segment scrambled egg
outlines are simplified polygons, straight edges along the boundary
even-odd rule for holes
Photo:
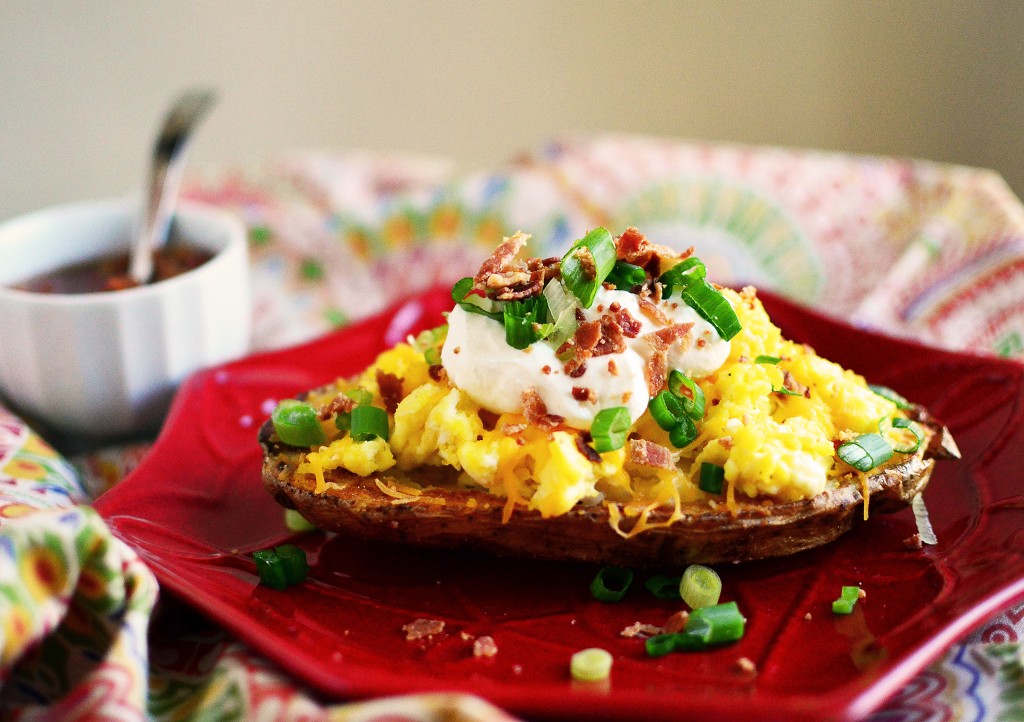
[[[374,364],[355,380],[337,381],[337,391],[359,386],[374,394],[375,403],[382,403],[377,371],[402,378],[402,399],[393,415],[390,441],[354,442],[324,422],[330,443],[310,452],[299,471],[316,475],[322,491],[324,470],[343,468],[363,477],[383,470],[416,488],[415,471],[423,467],[449,467],[457,471],[457,484],[483,489],[507,499],[506,517],[520,504],[547,517],[561,515],[580,502],[603,499],[621,505],[626,515],[643,518],[656,506],[706,500],[735,506],[737,499],[801,500],[817,496],[849,469],[836,460],[836,441],[878,430],[879,420],[897,413],[895,404],[871,391],[862,377],[816,355],[811,348],[785,340],[753,293],[724,290],[743,326],[732,340],[730,356],[718,371],[698,381],[707,401],[704,419],[698,424],[699,437],[684,449],[674,449],[664,432],[646,412],[632,428],[639,436],[671,449],[675,468],[665,469],[634,464],[624,448],[600,455],[600,461],[592,460],[579,446],[576,430],[533,426],[521,415],[484,413],[476,403],[444,379],[433,380],[423,353],[404,343],[380,355]],[[725,468],[725,496],[707,494],[697,487],[702,461]],[[335,390],[329,389],[312,403],[327,402]],[[765,356],[779,358],[779,363],[763,362]]]

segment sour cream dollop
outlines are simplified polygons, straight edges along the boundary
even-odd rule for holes
[[[626,407],[634,423],[643,413],[650,401],[644,369],[655,348],[642,337],[660,328],[640,310],[637,296],[629,292],[600,288],[592,306],[582,311],[588,321],[599,319],[615,302],[641,324],[637,338],[625,338],[626,350],[589,359],[584,373],[576,379],[567,375],[552,346],[541,340],[521,350],[507,345],[503,324],[482,315],[467,312],[457,306],[448,317],[448,335],[441,354],[442,363],[451,382],[481,406],[495,413],[522,413],[524,392],[532,387],[544,403],[548,413],[562,417],[568,426],[589,430],[596,414],[604,408]],[[662,300],[658,307],[674,323],[694,323],[689,338],[668,348],[668,366],[696,379],[707,376],[719,368],[729,356],[730,344],[721,338],[712,326],[680,299]],[[574,394],[574,389],[590,390],[590,394]]]

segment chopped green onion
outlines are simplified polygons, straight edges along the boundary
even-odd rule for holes
[[[645,642],[645,648],[646,652],[649,657],[661,657],[676,650],[676,637],[679,635],[672,633],[667,633],[650,637]]]
[[[851,441],[843,443],[837,450],[837,454],[840,459],[859,471],[866,472],[888,461],[893,456],[893,449],[886,440],[876,433],[862,435]]]
[[[700,651],[705,649],[709,646],[706,640],[710,633],[710,626],[706,621],[700,620],[696,620],[692,624],[688,622],[687,627],[684,631],[675,635],[675,651]]]
[[[570,673],[573,680],[588,682],[602,681],[609,677],[613,661],[612,655],[604,649],[596,648],[588,648],[573,654],[570,661]]]
[[[684,301],[713,326],[723,340],[730,340],[740,331],[742,327],[734,310],[728,300],[717,290],[704,280],[698,280],[683,288],[681,294]]]
[[[296,532],[303,532],[315,530],[317,527],[306,519],[297,511],[293,509],[284,509],[284,519],[286,527],[291,531]]]
[[[423,353],[425,362],[429,365],[436,365],[441,363],[441,357],[440,352],[447,335],[448,329],[447,323],[435,328],[426,330],[417,335],[413,344],[415,348]]]
[[[649,578],[645,583],[645,587],[655,598],[666,600],[674,600],[680,598],[680,576],[671,576],[660,574],[656,574]]]
[[[590,308],[594,301],[597,291],[614,267],[616,260],[616,248],[611,235],[605,228],[598,228],[591,231],[582,238],[576,241],[561,260],[560,265],[563,280],[567,289],[580,300],[584,308]],[[587,254],[593,258],[594,277],[590,277],[586,267],[577,254]]]
[[[646,272],[642,267],[620,260],[615,262],[615,264],[606,281],[615,285],[617,289],[629,290],[644,283],[647,278]]]
[[[679,589],[682,600],[694,610],[713,606],[718,604],[722,589],[721,579],[715,571],[709,567],[698,565],[690,565],[685,569],[680,581]]]
[[[841,596],[832,602],[832,611],[836,614],[848,614],[852,613],[853,608],[860,597],[860,588],[856,586],[843,586],[841,592]]]
[[[666,299],[671,297],[674,287],[679,286],[684,289],[695,282],[703,281],[706,276],[706,267],[700,259],[690,256],[660,275],[659,280],[663,287],[662,297]]]
[[[261,584],[280,590],[292,585],[300,583],[305,579],[309,569],[304,550],[294,545],[286,544],[270,549],[257,551],[253,554]]]
[[[283,567],[285,579],[289,586],[302,582],[306,577],[309,567],[306,558],[305,552],[300,548],[291,544],[278,545],[274,550],[281,562]]]
[[[754,360],[754,364],[768,364],[773,365],[777,364],[781,362],[781,358],[776,356],[766,355],[758,355]]]
[[[772,392],[788,396],[794,396],[801,397],[805,395],[798,391],[788,389],[784,387],[772,387]]]
[[[684,635],[693,634],[698,637],[704,642],[705,646],[731,642],[742,638],[745,628],[745,619],[739,611],[735,601],[711,606],[700,607],[691,612],[684,631]]]
[[[593,442],[593,448],[599,453],[605,453],[622,448],[625,444],[631,424],[630,414],[626,407],[613,407],[600,410],[595,416],[590,431]]]
[[[271,420],[275,431],[279,439],[287,445],[301,447],[309,447],[321,444],[327,440],[319,421],[316,410],[309,404],[295,399],[284,399],[278,403],[271,416]]]
[[[699,488],[703,491],[714,494],[721,494],[724,486],[725,478],[725,471],[723,467],[707,462],[702,462],[700,471]]]
[[[912,446],[906,447],[893,447],[894,453],[909,454],[916,453],[919,449],[924,440],[923,433],[914,421],[901,417],[895,417],[892,421],[892,427],[899,429],[904,429],[909,431],[914,435],[916,442]]]
[[[544,296],[540,295],[523,301],[508,302],[504,305],[503,314],[503,319],[506,335],[506,342],[515,349],[523,349],[554,331],[554,325],[541,322],[547,317],[548,310]]]
[[[899,408],[903,410],[911,408],[912,404],[905,398],[892,389],[888,387],[880,385],[869,384],[868,388],[876,394],[892,402]]]
[[[573,337],[578,326],[578,322],[576,318],[577,303],[574,296],[569,293],[560,279],[553,279],[546,284],[543,291],[543,295],[546,301],[548,310],[548,317],[554,325],[552,332],[545,338],[556,349]]]
[[[694,441],[698,435],[696,427],[693,421],[688,417],[684,416],[679,425],[669,431],[669,437],[672,444],[678,448],[684,448]]]
[[[668,382],[669,391],[681,398],[685,413],[695,421],[702,420],[705,410],[705,397],[703,391],[695,381],[678,370],[674,370],[669,373]]]
[[[670,431],[678,426],[687,415],[683,403],[683,399],[669,391],[662,391],[650,400],[648,409],[652,417],[664,431]]]
[[[473,277],[464,277],[454,284],[451,295],[454,302],[467,312],[483,315],[498,321],[502,321],[502,311],[499,303],[476,293],[472,293],[474,284]]]
[[[590,590],[593,597],[597,600],[603,602],[619,602],[624,596],[633,581],[633,573],[631,569],[609,565],[601,568],[591,583]]]
[[[386,441],[389,437],[388,415],[384,409],[373,406],[358,406],[351,411],[351,435],[353,440],[363,442],[378,437]]]
[[[336,428],[341,431],[346,432],[350,430],[351,426],[351,412],[340,412],[336,414],[334,422]]]
[[[344,392],[346,396],[354,400],[358,406],[365,406],[373,404],[373,393],[361,387],[355,387]]]

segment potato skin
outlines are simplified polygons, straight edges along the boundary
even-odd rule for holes
[[[672,567],[695,563],[711,564],[783,556],[831,542],[863,519],[863,497],[859,484],[845,484],[808,500],[784,503],[744,503],[735,514],[697,504],[683,505],[684,517],[670,526],[654,528],[626,540],[611,528],[607,504],[579,505],[564,515],[545,519],[538,513],[517,508],[507,523],[501,522],[505,500],[481,490],[458,489],[451,486],[428,486],[419,500],[398,502],[378,489],[377,478],[387,484],[388,475],[364,477],[338,470],[328,472],[327,479],[344,486],[314,495],[311,482],[294,474],[305,451],[276,442],[269,420],[260,431],[260,442],[264,449],[263,482],[266,489],[282,506],[295,509],[319,528],[372,539],[434,547],[475,549],[512,557],[593,562],[643,567]],[[925,430],[926,441],[915,455],[901,457],[869,475],[871,513],[899,511],[928,484],[936,458],[959,458],[949,433],[917,406],[914,415]],[[669,511],[652,514],[652,521],[667,518]]]

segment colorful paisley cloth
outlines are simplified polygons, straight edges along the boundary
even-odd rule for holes
[[[548,143],[516,164],[478,175],[453,177],[445,160],[393,156],[308,154],[275,160],[271,169],[231,169],[213,180],[190,183],[187,194],[237,211],[250,226],[256,348],[279,347],[305,340],[383,308],[396,296],[472,272],[488,249],[516,229],[531,229],[543,249],[555,254],[585,228],[638,226],[660,236],[699,237],[717,250],[711,263],[719,280],[751,279],[801,300],[845,314],[856,322],[936,345],[1024,360],[1024,209],[996,175],[983,171],[902,160],[766,149],[697,145],[634,137],[604,136]],[[147,443],[96,450],[67,461],[16,416],[0,406],[0,718],[19,720],[379,720],[503,722],[514,718],[470,694],[428,694],[355,703],[326,703],[182,601],[158,594],[157,579],[131,548],[112,534],[88,502],[128,474],[148,449]],[[874,721],[1024,720],[1024,603],[991,620],[917,676],[872,717]],[[401,272],[412,264],[420,271],[413,280]]]

